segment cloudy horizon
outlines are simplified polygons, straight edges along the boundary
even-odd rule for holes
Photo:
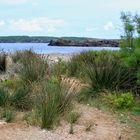
[[[139,11],[140,4],[139,0],[119,0],[115,2],[112,0],[105,0],[103,3],[103,0],[93,1],[95,0],[73,0],[69,1],[63,0],[46,0],[48,1],[42,0],[0,0],[0,36],[20,35],[39,36],[74,36],[81,37],[104,38],[118,38],[121,34],[121,28],[120,15],[121,11],[129,11],[133,13],[140,13],[140,9]]]

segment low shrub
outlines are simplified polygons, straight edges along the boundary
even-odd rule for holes
[[[133,80],[133,74],[127,69],[122,66],[121,61],[113,56],[103,52],[104,53],[102,53],[94,59],[92,61],[90,60],[92,63],[85,63],[85,71],[86,75],[89,79],[90,81],[89,83],[93,88],[101,90],[103,89],[114,90],[118,90],[123,89],[128,90],[132,86],[134,81]]]
[[[133,103],[135,102],[134,97],[132,94],[133,93],[128,92],[128,93],[119,94],[115,95],[110,95],[104,98],[106,99],[104,101],[108,104],[118,109],[132,109],[130,108],[134,107],[135,104]]]
[[[3,87],[4,88],[8,90],[14,91],[22,85],[24,85],[23,81],[21,79],[11,78],[9,79],[5,79],[7,80],[2,81],[2,83],[1,83]]]
[[[68,61],[68,75],[71,76],[80,76],[84,74],[85,64],[93,64],[94,60],[99,59],[101,58],[99,57],[103,55],[106,56],[110,56],[118,58],[119,57],[119,53],[118,52],[104,51],[85,51],[87,52],[82,52],[79,54],[73,55],[73,56],[70,61],[69,63]]]

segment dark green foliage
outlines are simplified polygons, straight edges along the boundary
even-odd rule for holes
[[[68,65],[68,73],[73,76],[77,75],[77,73],[78,73],[80,77],[84,78],[86,81],[91,87],[89,91],[89,93],[93,93],[90,91],[93,89],[97,91],[98,90],[106,89],[111,90],[118,90],[122,89],[127,90],[132,89],[134,85],[134,77],[133,72],[130,71],[129,68],[124,67],[122,62],[120,52],[101,51],[99,52],[90,51],[88,52],[83,52],[78,55],[74,56],[71,60],[71,61]]]
[[[124,31],[125,33],[121,42],[122,52],[121,51],[122,57],[122,59],[126,67],[131,69],[135,75],[135,79],[137,82],[136,88],[139,89],[140,89],[139,85],[140,85],[140,54],[140,16],[138,15],[132,16],[131,14],[123,13],[121,17],[124,27]],[[134,33],[135,31],[135,35],[134,37]]]
[[[8,104],[9,98],[9,94],[6,92],[8,91],[6,91],[2,88],[0,88],[0,106],[4,106],[4,107]]]
[[[79,76],[77,77],[83,76],[85,75],[84,71],[86,66],[84,65],[86,64],[88,65],[93,64],[94,60],[100,59],[100,56],[111,57],[116,58],[114,59],[119,59],[120,55],[119,57],[119,52],[103,51],[90,51],[86,52],[81,52],[80,54],[74,55],[71,59],[71,60],[68,64],[68,72],[69,76]]]
[[[104,89],[113,90],[121,90],[119,89],[127,90],[131,90],[133,87],[135,81],[134,80],[134,76],[132,72],[128,69],[125,68],[122,64],[119,57],[115,57],[111,55],[108,55],[103,53],[99,55],[99,56],[92,60],[92,63],[88,64],[87,62],[85,65],[85,71],[87,75],[87,76],[90,80],[90,84],[92,88],[98,89],[100,90]]]
[[[6,55],[5,54],[0,52],[0,72],[6,71]]]
[[[30,109],[31,109],[33,101],[32,100],[30,96],[30,90],[26,87],[21,87],[17,89],[12,95],[10,99],[11,99],[11,103],[15,108],[20,109],[27,109],[25,110]]]

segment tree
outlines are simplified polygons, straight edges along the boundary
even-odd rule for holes
[[[122,46],[126,49],[129,48],[133,48],[133,38],[135,30],[133,19],[131,13],[126,13],[122,12],[121,15],[121,20],[123,24],[124,31],[124,35],[122,36],[123,44]]]
[[[138,15],[132,16],[131,13],[126,13],[122,12],[121,15],[121,20],[123,24],[124,35],[123,36],[121,42],[122,52],[122,56],[124,64],[131,69],[134,74],[135,72],[135,76],[137,80],[137,84],[140,85],[140,16]]]

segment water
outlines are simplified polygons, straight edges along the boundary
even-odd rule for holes
[[[17,51],[26,50],[32,49],[35,52],[39,54],[57,53],[76,53],[84,51],[93,50],[99,51],[102,50],[119,50],[119,48],[113,47],[78,47],[70,46],[72,47],[64,46],[63,47],[57,46],[48,46],[48,44],[46,43],[0,43],[0,51],[3,50],[5,52],[13,52]]]

